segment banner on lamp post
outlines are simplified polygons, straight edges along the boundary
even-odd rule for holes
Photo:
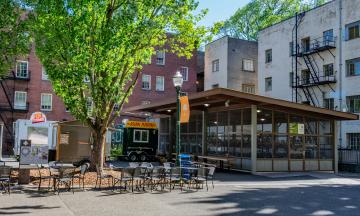
[[[190,108],[189,103],[188,96],[181,96],[180,99],[180,107],[181,105],[180,114],[180,123],[187,123],[189,122],[190,114]]]

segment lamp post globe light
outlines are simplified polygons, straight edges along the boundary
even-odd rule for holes
[[[173,83],[176,90],[177,96],[177,113],[176,132],[176,156],[177,154],[176,161],[177,165],[181,165],[179,164],[180,146],[180,97],[181,89],[183,82],[183,78],[180,72],[178,70],[175,75],[173,77]]]

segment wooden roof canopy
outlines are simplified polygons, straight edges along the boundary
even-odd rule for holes
[[[341,112],[322,108],[314,107],[309,105],[301,104],[273,98],[251,94],[224,88],[216,88],[211,90],[195,93],[189,95],[189,102],[191,111],[196,110],[222,111],[229,109],[246,108],[256,104],[260,108],[267,108],[296,114],[328,119],[341,120],[358,120],[359,116],[355,114],[345,112]],[[130,107],[124,110],[124,112],[148,112],[156,114],[164,114],[168,115],[176,111],[176,98],[169,98],[149,104]],[[209,104],[208,108],[203,104]]]

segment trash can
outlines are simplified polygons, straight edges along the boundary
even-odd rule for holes
[[[188,180],[190,180],[190,174],[189,169],[185,169],[188,167],[191,167],[192,165],[191,156],[187,154],[180,154],[179,156],[179,160],[181,168],[182,168],[181,173],[182,171],[182,177]]]

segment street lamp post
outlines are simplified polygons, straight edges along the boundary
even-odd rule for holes
[[[176,156],[177,154],[176,161],[177,165],[181,165],[179,164],[180,146],[180,108],[181,110],[180,103],[180,97],[181,89],[183,82],[183,78],[180,72],[178,70],[175,75],[173,77],[173,83],[176,90],[177,96],[177,113],[176,132]]]

